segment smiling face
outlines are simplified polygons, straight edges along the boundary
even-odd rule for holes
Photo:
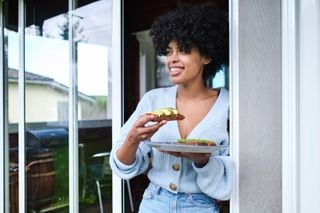
[[[207,64],[211,61],[205,57],[201,55],[197,48],[191,48],[190,52],[186,52],[179,50],[177,43],[175,41],[171,41],[168,45],[166,59],[166,63],[168,70],[171,83],[178,84],[187,85],[191,83],[198,82],[202,82],[202,75],[203,69],[205,64]]]

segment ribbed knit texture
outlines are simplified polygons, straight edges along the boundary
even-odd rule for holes
[[[146,171],[149,165],[148,153],[151,153],[152,164],[152,168],[148,173],[149,180],[154,184],[174,193],[180,192],[191,193],[197,193],[202,192],[216,199],[221,200],[229,199],[232,189],[234,174],[234,164],[232,160],[228,155],[229,149],[224,150],[217,153],[213,153],[207,165],[202,168],[197,168],[190,160],[177,157],[161,152],[156,149],[149,146],[147,141],[141,142],[138,149],[135,162],[131,165],[126,165],[120,162],[115,155],[116,151],[121,145],[134,122],[142,115],[158,108],[176,107],[176,98],[177,86],[172,87],[156,89],[150,91],[145,94],[139,103],[135,111],[122,128],[118,142],[112,150],[110,160],[110,164],[113,171],[120,177],[124,179],[129,179],[138,175]],[[213,140],[219,144],[228,145],[229,143],[228,139],[227,124],[229,105],[229,95],[227,90],[222,88],[217,100],[208,113],[197,126],[193,129],[187,138],[195,138]],[[177,121],[168,121],[151,139],[151,141],[162,142],[176,142],[180,137]],[[177,164],[181,165],[181,169],[177,172],[172,169],[172,164]],[[169,187],[171,183],[177,185],[177,190],[173,191]]]

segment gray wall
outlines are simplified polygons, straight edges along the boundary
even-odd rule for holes
[[[239,59],[240,115],[240,160],[239,164],[240,178],[240,213],[274,213],[281,212],[281,121],[281,0],[239,0]]]

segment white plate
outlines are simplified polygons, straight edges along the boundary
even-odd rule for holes
[[[217,146],[204,146],[188,145],[180,144],[176,142],[146,142],[153,147],[163,151],[179,152],[198,153],[212,153],[212,152],[221,150],[227,148],[227,146],[221,146],[223,145]]]

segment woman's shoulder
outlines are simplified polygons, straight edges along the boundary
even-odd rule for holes
[[[220,87],[220,93],[225,99],[229,100],[229,92],[226,88],[222,87],[221,89]]]
[[[225,88],[220,88],[219,99],[219,103],[217,104],[219,109],[225,109],[222,111],[229,111],[230,104],[229,91]]]
[[[229,99],[229,93],[228,89],[227,89],[223,87],[219,88],[212,89],[210,90],[215,91],[215,93],[218,92],[218,98],[219,100],[224,102],[227,101],[228,103]]]

